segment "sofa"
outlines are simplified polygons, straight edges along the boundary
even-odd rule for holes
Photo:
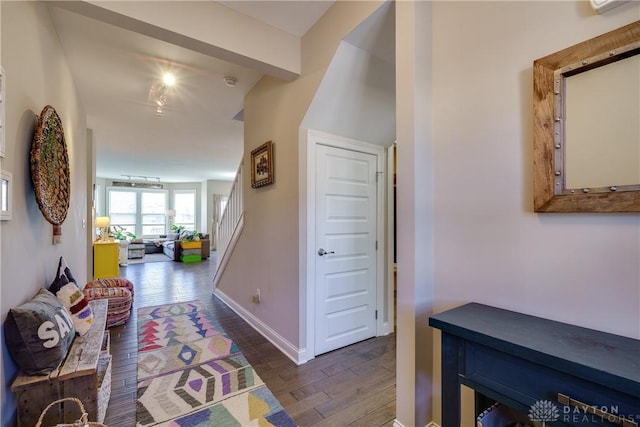
[[[145,254],[163,253],[162,243],[167,240],[165,235],[164,239],[161,237],[157,239],[143,239]]]
[[[167,235],[167,239],[162,244],[162,250],[165,255],[171,258],[175,261],[179,262],[181,261],[182,251],[181,243],[183,240],[177,235]],[[210,254],[210,242],[209,235],[204,235],[200,234],[200,238],[201,246],[200,250],[201,252],[201,259],[205,259],[209,258]]]

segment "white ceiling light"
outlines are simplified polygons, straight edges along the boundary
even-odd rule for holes
[[[237,80],[235,77],[231,76],[225,76],[224,78],[224,82],[227,87],[235,87],[237,82]]]
[[[175,76],[171,73],[168,72],[163,75],[163,82],[166,86],[170,87],[174,85],[176,81]]]
[[[156,116],[162,116],[165,107],[169,100],[169,94],[176,81],[175,76],[169,72],[165,72],[162,76],[162,81],[153,84],[149,93],[149,99],[154,105],[156,109]]]
[[[157,83],[152,86],[149,93],[149,100],[153,103],[156,108],[156,115],[160,116],[163,114],[163,110],[169,100],[168,95],[169,90],[169,86],[163,82],[161,83]]]

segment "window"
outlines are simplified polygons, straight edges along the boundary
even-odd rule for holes
[[[114,190],[110,189],[108,193],[109,216],[111,226],[122,226],[125,230],[136,234],[137,202],[137,192],[134,190]]]
[[[196,230],[196,214],[195,216],[196,208],[196,195],[195,190],[176,190],[174,193],[174,209],[176,213],[174,223],[178,226],[183,226],[188,230]]]
[[[148,236],[153,235],[155,236],[166,233],[165,223],[166,219],[166,192],[141,192],[141,213],[142,219],[141,223],[142,229],[142,235]]]
[[[166,233],[167,190],[135,189],[125,189],[112,187],[108,189],[107,203],[108,215],[110,219],[111,226],[120,226],[139,237],[146,236],[156,236]]]
[[[222,197],[220,203],[220,207],[219,218],[222,218],[223,213],[224,214],[228,201],[228,197]]]
[[[93,206],[95,214],[95,216],[104,216],[104,213],[102,208],[101,195],[101,185],[95,183],[94,188],[93,201],[94,205]]]

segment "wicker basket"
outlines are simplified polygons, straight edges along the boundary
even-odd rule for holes
[[[101,423],[88,421],[88,416],[82,403],[79,399],[75,398],[64,398],[55,401],[49,404],[44,410],[41,414],[35,427],[46,427],[42,423],[45,416],[49,409],[51,409],[53,406],[67,401],[76,403],[79,407],[81,414],[81,418],[73,423],[69,424],[58,424],[54,427],[107,427],[106,425]]]
[[[538,427],[529,420],[527,416],[503,405],[496,403],[482,413],[477,418],[477,427],[516,427],[520,426],[527,427]]]

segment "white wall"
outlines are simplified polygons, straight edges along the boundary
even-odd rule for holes
[[[395,66],[372,55],[365,50],[346,42],[342,42],[335,54],[326,72],[302,123],[303,128],[320,130],[327,133],[388,147],[396,138],[395,113]]]
[[[535,59],[634,21],[640,18],[640,3],[623,5],[603,15],[595,15],[587,2],[475,2],[433,2],[433,75],[434,225],[435,309],[439,311],[470,301],[474,301],[640,339],[640,218],[638,214],[533,214],[532,64]],[[439,359],[439,342],[434,341],[434,356]],[[439,401],[437,397],[433,402],[439,413]],[[435,384],[434,392],[439,395],[439,384]],[[398,151],[402,154],[402,143],[398,141]],[[469,417],[463,425],[473,425]],[[404,166],[400,158],[399,175]]]
[[[0,222],[1,248],[0,275],[1,317],[4,322],[9,308],[23,303],[36,293],[39,288],[48,286],[54,278],[58,260],[61,255],[67,260],[76,278],[87,277],[87,231],[85,227],[87,211],[87,166],[85,113],[78,99],[71,77],[45,4],[38,2],[5,2],[0,2],[1,14],[2,65],[7,73],[7,95],[6,126],[7,156],[2,161],[2,168],[13,174],[13,220]],[[37,116],[46,104],[53,105],[62,120],[69,154],[71,178],[71,197],[68,215],[62,226],[62,244],[52,246],[52,226],[44,219],[36,203],[29,170],[29,153]],[[9,388],[17,370],[2,339],[1,367],[0,376],[2,384],[1,400],[2,412],[2,425],[12,425],[16,402]]]

